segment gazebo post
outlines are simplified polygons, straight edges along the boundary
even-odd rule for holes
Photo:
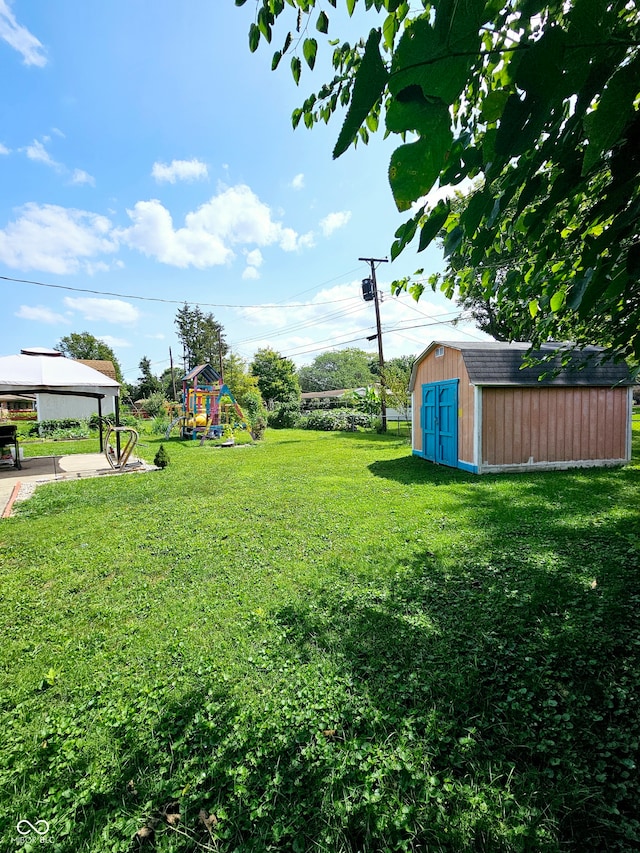
[[[99,432],[99,441],[100,453],[102,453],[104,449],[103,431],[102,416],[102,408],[101,404],[102,400],[99,396],[97,399],[98,405]]]
[[[116,428],[120,427],[120,417],[119,398],[119,394],[116,394],[114,399],[115,405],[115,412]],[[116,429],[116,458],[120,461],[120,433],[118,429]]]

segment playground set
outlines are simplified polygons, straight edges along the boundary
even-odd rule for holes
[[[209,363],[196,367],[184,376],[182,382],[182,412],[171,422],[166,435],[168,439],[173,428],[179,424],[181,439],[218,439],[222,437],[226,426],[234,427],[238,426],[246,428],[246,420],[241,408],[236,402],[234,396],[217,371]]]

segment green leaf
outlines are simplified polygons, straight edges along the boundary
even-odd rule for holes
[[[415,19],[407,25],[393,55],[389,88],[394,96],[411,85],[420,85],[426,99],[437,98],[447,104],[452,104],[462,91],[467,81],[471,57],[466,55],[456,55],[448,41],[441,41],[426,15]],[[465,46],[465,53],[474,51],[480,43],[477,36],[475,45]]]
[[[500,89],[489,92],[482,103],[481,116],[487,123],[492,123],[498,120],[502,114],[507,100],[509,96],[509,92],[504,89]]]
[[[548,99],[558,87],[564,85],[563,80],[564,55],[567,38],[566,32],[558,26],[550,25],[539,40],[531,44],[524,53],[516,71],[515,82],[519,88],[535,96]]]
[[[636,56],[632,62],[618,70],[609,81],[595,109],[584,118],[584,125],[589,144],[586,149],[582,171],[585,175],[599,159],[603,152],[608,151],[619,138],[634,109],[634,102],[640,90],[640,57]]]
[[[565,290],[558,290],[551,298],[550,303],[550,307],[553,312],[556,313],[562,308],[565,302]]]
[[[303,45],[303,55],[310,69],[313,69],[315,64],[318,44],[315,38],[305,38]]]
[[[488,211],[489,206],[493,207],[493,199],[490,193],[482,190],[477,191],[468,199],[466,207],[460,217],[460,221],[464,228],[467,238],[471,238],[475,233],[481,221]]]
[[[510,95],[506,103],[497,132],[495,143],[495,149],[497,153],[513,157],[526,151],[536,137],[538,124],[544,115],[541,103],[531,98],[522,99],[517,95]],[[536,111],[536,121],[532,121],[534,111]]]
[[[443,133],[439,136],[423,138],[413,143],[402,145],[393,152],[389,169],[389,180],[396,205],[399,211],[407,210],[420,197],[427,194],[438,178],[448,149],[452,141],[451,128],[447,127],[448,136]]]
[[[444,256],[447,257],[456,251],[460,245],[464,237],[464,231],[460,226],[456,226],[447,235],[443,243]]]
[[[281,51],[276,51],[272,58],[271,71],[275,71],[281,61],[282,55]]]
[[[434,239],[444,225],[450,213],[450,202],[446,201],[440,200],[435,207],[430,213],[428,218],[422,227],[420,235],[418,250],[420,252],[424,250]]]
[[[260,37],[260,30],[256,24],[252,23],[249,29],[249,47],[251,52],[255,52],[258,48]]]
[[[391,49],[398,30],[398,22],[396,16],[390,13],[385,20],[383,26],[383,33],[384,43],[387,48]]]
[[[325,34],[328,33],[329,23],[328,17],[324,11],[321,11],[316,24],[316,29],[320,32]]]
[[[402,132],[406,130],[417,130],[421,137],[419,141],[402,146],[396,150],[392,156],[389,172],[389,178],[396,205],[399,210],[406,210],[416,200],[429,191],[439,176],[453,142],[450,114],[445,104],[425,102],[418,88],[419,100],[393,101],[386,116],[387,128],[395,132]]]
[[[296,84],[296,86],[299,82],[301,72],[301,62],[298,57],[294,56],[291,61],[291,68],[293,77]]]
[[[380,55],[379,46],[381,35],[379,31],[371,30],[366,45],[364,54],[357,71],[353,88],[350,105],[333,152],[334,159],[340,156],[353,142],[361,125],[380,98],[388,79],[388,73],[383,63]]]
[[[448,107],[444,104],[426,100],[420,87],[413,85],[403,90],[389,104],[385,118],[387,130],[395,133],[416,132],[422,136],[428,136],[435,133],[439,135],[446,134],[450,130],[451,122]]]
[[[261,33],[266,39],[269,44],[271,41],[271,24],[274,18],[264,6],[258,11],[258,27]]]
[[[354,11],[357,0],[346,0],[347,11],[348,11],[349,16],[352,16]]]

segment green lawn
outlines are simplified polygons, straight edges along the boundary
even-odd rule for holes
[[[164,442],[172,461],[165,471],[46,485],[0,526],[0,731],[0,850],[42,850],[35,833],[18,835],[19,820],[48,821],[48,851],[129,851],[136,831],[143,849],[163,851],[451,851],[628,851],[640,845],[638,755],[640,724],[639,424],[636,420],[636,464],[624,468],[478,478],[412,458],[406,439],[390,435],[270,431],[259,445],[222,449],[172,439]],[[152,460],[161,439],[144,437],[141,452]]]

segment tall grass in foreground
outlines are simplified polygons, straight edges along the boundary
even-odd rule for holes
[[[395,436],[281,431],[256,446],[222,449],[164,440],[172,463],[161,473],[46,485],[0,528],[1,651],[0,684],[0,838],[4,849],[42,850],[35,835],[18,835],[18,821],[48,821],[48,849],[59,851],[289,851],[628,851],[640,845],[638,755],[640,669],[638,508],[640,467],[478,478],[422,462]],[[144,452],[151,460],[161,439],[145,439]]]

